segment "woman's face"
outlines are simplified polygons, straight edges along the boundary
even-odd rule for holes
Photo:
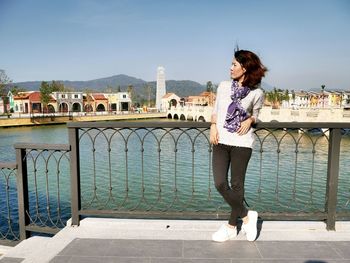
[[[243,81],[244,77],[244,75],[246,71],[239,62],[235,59],[233,59],[232,65],[230,70],[231,74],[231,78],[238,81]]]

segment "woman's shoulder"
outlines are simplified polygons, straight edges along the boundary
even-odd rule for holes
[[[219,87],[231,87],[232,83],[232,81],[226,80],[225,81],[221,81],[219,85]]]
[[[218,92],[224,90],[230,90],[231,84],[232,86],[232,81],[221,81],[219,84],[217,91]]]
[[[263,90],[259,87],[256,88],[250,91],[250,93],[254,94],[256,96],[263,96],[264,93]]]

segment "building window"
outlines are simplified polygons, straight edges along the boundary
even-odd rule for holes
[[[61,98],[64,99],[66,98],[66,95],[65,94],[61,94]]]
[[[126,95],[124,93],[123,98],[126,98]]]
[[[78,94],[74,94],[74,98],[77,99],[79,98],[79,95]]]

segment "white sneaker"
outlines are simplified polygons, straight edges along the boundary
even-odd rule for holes
[[[236,227],[232,228],[228,226],[226,225],[228,224],[223,224],[219,229],[219,230],[215,232],[212,236],[212,240],[216,242],[225,242],[225,241],[234,239],[237,235],[237,229]]]
[[[242,223],[242,229],[246,234],[248,242],[249,241],[255,241],[255,240],[257,237],[257,225],[258,213],[255,211],[248,211],[248,215],[249,221],[247,224]]]

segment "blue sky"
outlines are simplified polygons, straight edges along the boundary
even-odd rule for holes
[[[0,66],[14,82],[41,80],[90,80],[120,74],[125,74],[149,81],[156,79],[156,68],[161,65],[165,67],[166,79],[198,81],[203,84],[210,80],[216,83],[229,78],[229,70],[235,44],[238,43],[241,49],[248,49],[258,54],[269,71],[264,81],[277,88],[298,90],[318,89],[324,83],[327,89],[350,89],[350,0],[295,0],[291,1],[269,0],[244,1],[178,0],[99,0],[0,0]]]

